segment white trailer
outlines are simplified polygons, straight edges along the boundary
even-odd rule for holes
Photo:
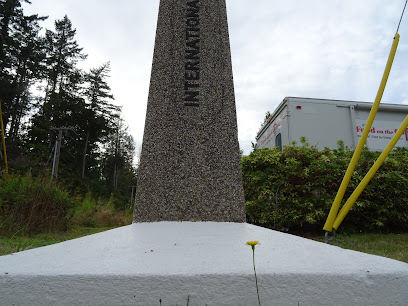
[[[351,150],[355,149],[363,130],[373,103],[363,102],[290,97],[286,97],[272,114],[259,132],[256,138],[256,149],[267,147],[272,148],[277,147],[281,148],[286,145],[291,145],[293,141],[299,143],[301,136],[306,137],[308,143],[322,149],[326,147],[333,149],[338,147],[338,140],[342,140]],[[366,142],[369,149],[375,151],[382,151],[386,146],[408,114],[408,105],[381,103]],[[408,147],[408,137],[407,130],[397,143],[396,147]]]

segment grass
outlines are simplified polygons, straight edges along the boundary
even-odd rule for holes
[[[0,236],[0,255],[4,255],[44,246],[61,242],[68,240],[77,238],[93,234],[114,228],[112,227],[78,227],[80,226],[71,228],[67,232],[59,233],[39,234],[32,236],[24,236],[4,237]]]
[[[363,234],[343,234],[337,235],[335,239],[330,244],[346,249],[349,249],[366,253],[390,258],[408,263],[408,233],[400,234]],[[309,237],[314,240],[324,241],[324,237]]]

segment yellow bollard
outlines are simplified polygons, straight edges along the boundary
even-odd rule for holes
[[[405,131],[408,126],[408,116],[407,116],[396,133],[380,156],[379,157],[355,190],[342,208],[335,221],[333,225],[333,229],[337,230],[340,225],[345,217],[352,207],[364,189],[370,181],[380,167],[383,163],[393,148]]]
[[[7,158],[6,149],[5,136],[3,122],[2,115],[1,104],[1,100],[0,103],[0,121],[2,136],[2,140],[4,152],[5,166],[5,172],[7,175],[8,171],[8,167]]]
[[[400,35],[396,33],[390,52],[384,73],[373,105],[368,118],[361,137],[353,155],[345,175],[340,186],[337,194],[333,203],[327,219],[323,229],[328,232],[332,232],[334,223],[341,203],[354,170],[362,151],[368,135],[377,112],[382,98],[396,52],[399,41]]]

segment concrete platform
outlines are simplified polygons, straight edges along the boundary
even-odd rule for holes
[[[261,243],[255,249],[255,255],[261,305],[345,305],[408,305],[408,264],[386,258],[360,253],[247,224],[203,222],[161,222],[157,223],[138,223],[101,233],[53,245],[0,257],[0,305],[160,305],[160,298],[163,305],[187,305],[187,297],[190,296],[190,305],[258,305],[253,271],[251,247],[245,245],[246,241],[257,240]]]

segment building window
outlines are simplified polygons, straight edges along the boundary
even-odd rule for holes
[[[275,141],[275,147],[277,147],[281,150],[279,151],[282,151],[282,146],[281,133],[280,133],[276,136]]]

